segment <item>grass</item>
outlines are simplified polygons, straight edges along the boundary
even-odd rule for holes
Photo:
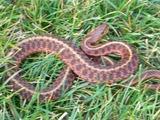
[[[119,40],[117,41],[127,42],[133,46],[134,46],[139,55],[141,63],[139,68],[136,72],[136,74],[148,69],[155,69],[160,70],[160,1],[156,0],[86,0],[22,0],[17,0],[13,1],[9,0],[1,0],[0,5],[0,83],[0,119],[3,120],[77,120],[145,120],[160,120],[160,95],[159,91],[153,91],[146,88],[141,88],[139,84],[135,87],[130,87],[126,86],[121,83],[112,86],[112,87],[100,84],[90,84],[78,78],[74,82],[72,88],[60,98],[56,101],[44,104],[40,103],[35,103],[31,99],[30,103],[23,99],[15,92],[11,92],[8,88],[6,77],[6,72],[10,69],[5,69],[5,66],[8,61],[10,56],[6,56],[5,53],[10,47],[16,47],[17,43],[21,41],[26,37],[38,34],[45,34],[49,33],[66,39],[80,47],[81,41],[89,31],[93,29],[100,24],[105,23],[109,26],[110,30],[101,41]],[[40,53],[29,56],[25,59],[21,67],[24,71],[22,75],[25,80],[33,84],[37,81],[41,81],[45,83],[46,76],[48,80],[46,83],[48,84],[58,76],[61,70],[66,65],[61,61],[59,60],[57,56],[52,56],[44,53]],[[149,80],[155,81],[155,79],[153,78]],[[125,86],[124,89],[120,86]]]

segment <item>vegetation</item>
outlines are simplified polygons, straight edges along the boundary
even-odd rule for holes
[[[56,101],[47,103],[36,103],[32,100],[28,102],[20,97],[17,92],[13,92],[9,90],[8,81],[6,77],[6,73],[10,69],[6,69],[5,66],[9,60],[10,55],[5,55],[5,52],[11,47],[16,47],[18,43],[29,36],[40,34],[45,34],[49,33],[66,39],[80,47],[80,43],[88,32],[104,22],[109,26],[109,31],[101,41],[106,42],[106,41],[115,40],[126,42],[134,46],[139,56],[141,63],[139,68],[135,74],[139,76],[142,71],[149,69],[155,69],[160,70],[160,2],[157,0],[12,0],[1,0],[0,3],[0,81],[0,119],[3,120],[108,120],[160,120],[160,95],[159,91],[155,91],[145,88],[140,87],[140,84],[134,87],[124,85],[123,82],[111,86],[102,84],[90,84],[78,78],[74,81],[71,89]],[[52,56],[45,53],[39,53],[27,57],[20,66],[23,69],[22,76],[25,80],[33,84],[40,81],[51,81],[55,80],[65,65],[57,56]],[[150,82],[154,82],[157,80],[153,78],[147,81]],[[134,76],[129,77],[133,78]]]

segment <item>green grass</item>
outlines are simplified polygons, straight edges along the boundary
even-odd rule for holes
[[[104,37],[102,41],[119,40],[117,41],[127,42],[133,46],[134,46],[139,56],[141,63],[140,67],[136,72],[136,74],[148,69],[155,69],[160,70],[160,0],[80,0],[13,0],[1,0],[0,3],[0,81],[0,119],[3,120],[69,120],[145,120],[160,120],[160,91],[153,91],[146,88],[141,88],[139,84],[135,87],[129,87],[124,85],[121,83],[112,86],[112,87],[100,84],[90,84],[78,78],[74,82],[72,88],[60,98],[53,102],[43,104],[41,103],[35,103],[32,101],[28,102],[22,98],[15,91],[14,93],[9,90],[6,79],[6,72],[10,69],[5,69],[5,65],[9,62],[9,55],[6,57],[5,52],[11,47],[16,47],[17,43],[28,37],[33,35],[50,33],[54,35],[68,40],[78,46],[80,46],[81,41],[89,31],[93,29],[100,24],[105,23],[109,26],[110,30]],[[33,84],[37,81],[43,81],[45,84],[45,78],[48,77],[47,85],[53,80],[56,79],[65,64],[56,57],[44,53],[40,53],[27,57],[21,66],[23,70],[22,77],[27,81]],[[125,86],[124,89],[120,86]],[[151,79],[150,80],[155,81],[155,79]]]

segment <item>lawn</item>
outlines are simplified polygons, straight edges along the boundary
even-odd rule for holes
[[[28,102],[19,95],[18,92],[14,92],[10,91],[8,83],[9,79],[6,78],[6,72],[10,70],[5,68],[6,65],[9,61],[10,56],[5,54],[9,48],[16,48],[18,43],[27,37],[40,34],[51,34],[60,38],[64,38],[80,47],[81,46],[81,42],[88,32],[104,22],[109,27],[109,31],[100,42],[108,42],[113,40],[130,43],[135,48],[139,56],[140,61],[140,65],[136,72],[128,79],[132,79],[136,75],[140,75],[143,71],[152,69],[156,70],[160,70],[160,0],[1,0],[0,3],[0,81],[0,120],[160,120],[160,92],[157,90],[152,90],[141,87],[141,82],[136,86],[128,86],[123,84],[123,82],[117,83],[113,85],[95,84],[91,84],[78,77],[74,80],[73,85],[69,91],[65,93],[56,101],[43,103],[34,101],[34,99]],[[36,86],[39,83],[47,84],[56,79],[65,65],[57,56],[48,55],[47,53],[37,53],[27,57],[20,66],[23,71],[21,74],[24,80]],[[152,78],[147,81],[150,82],[156,82],[158,79]]]

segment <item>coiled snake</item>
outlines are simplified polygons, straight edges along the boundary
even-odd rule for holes
[[[108,28],[104,23],[96,28],[87,35],[82,42],[81,46],[82,50],[81,50],[75,45],[64,39],[52,36],[53,35],[41,35],[30,37],[24,40],[17,45],[20,50],[15,49],[11,49],[6,53],[12,55],[10,60],[14,61],[7,64],[7,68],[11,68],[13,69],[6,73],[8,77],[10,77],[9,83],[14,91],[20,90],[19,92],[22,97],[30,100],[34,94],[39,93],[41,101],[45,98],[49,101],[54,101],[60,97],[63,90],[68,90],[72,86],[72,82],[77,74],[81,78],[91,83],[96,83],[100,82],[103,83],[112,84],[116,82],[119,82],[124,79],[128,77],[135,72],[139,65],[139,59],[137,54],[134,48],[130,45],[126,43],[115,41],[95,45],[95,43],[101,39],[108,30]],[[25,57],[36,52],[45,52],[49,53],[58,54],[59,57],[67,66],[61,73],[55,82],[50,86],[42,91],[36,91],[34,87],[30,84],[23,80],[19,74],[13,75],[15,73],[19,71],[19,65]],[[117,53],[121,55],[121,60],[116,63],[112,63],[111,59],[107,58],[108,63],[109,61],[113,65],[106,66],[97,64],[90,59],[87,55],[92,56],[104,56],[111,53]],[[160,71],[156,70],[149,70],[144,72],[141,76],[147,79],[151,77],[155,77],[160,79]],[[160,90],[160,84],[150,84],[152,85],[145,84],[151,89],[156,89]],[[130,84],[134,85],[138,83],[138,77]]]

